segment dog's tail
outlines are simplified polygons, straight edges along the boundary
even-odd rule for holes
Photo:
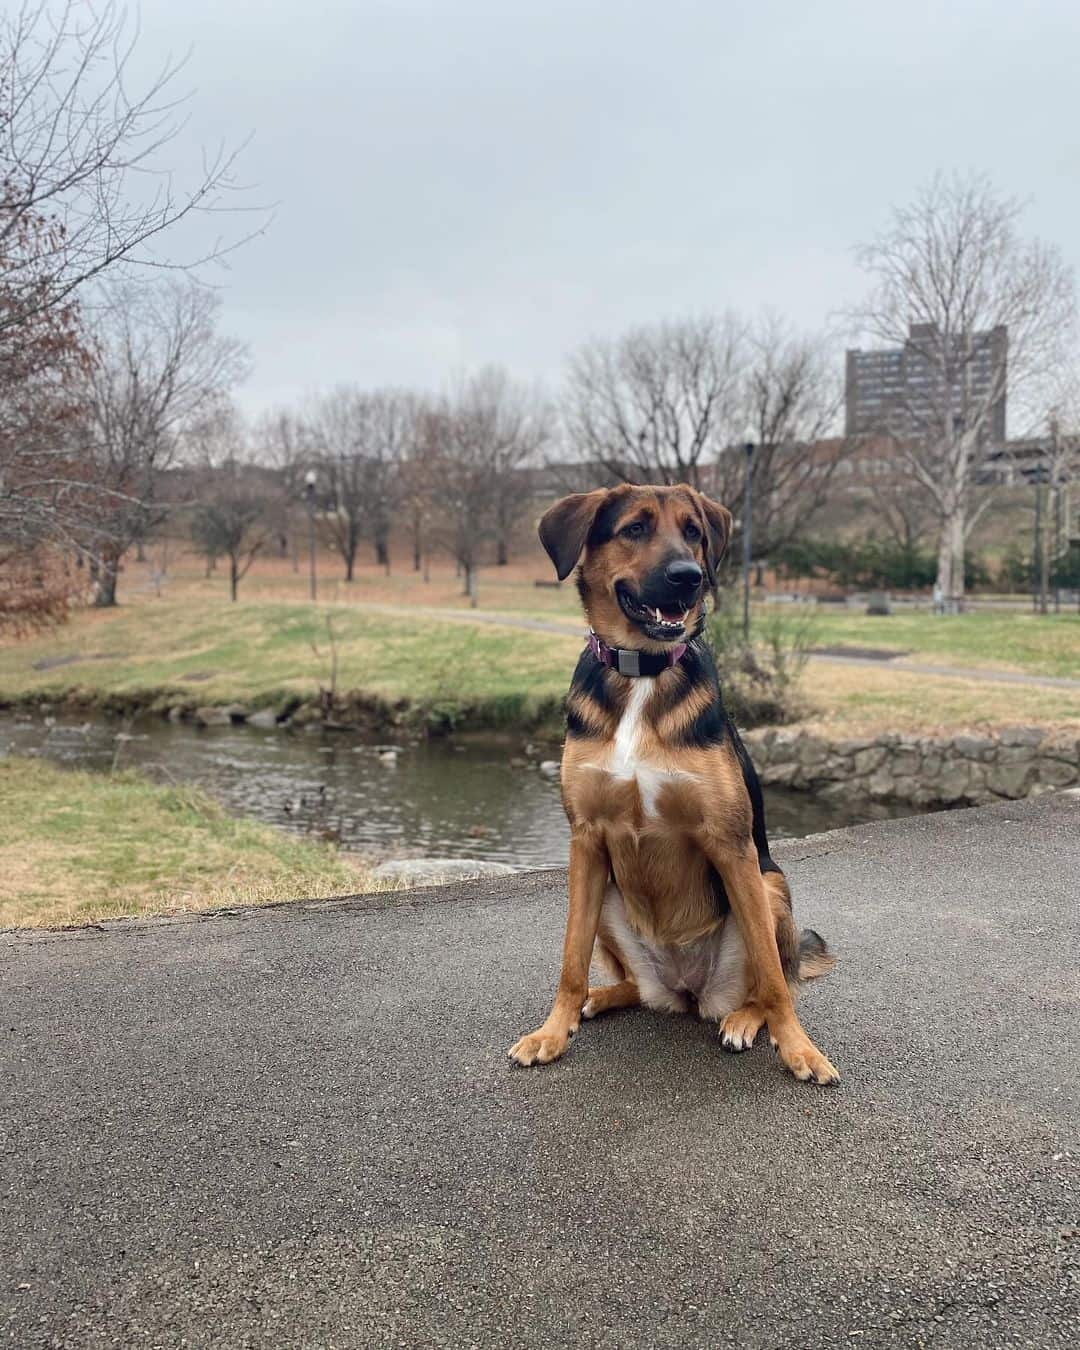
[[[801,982],[825,976],[833,969],[836,963],[836,957],[829,949],[824,939],[813,929],[803,929],[800,934],[798,975]]]

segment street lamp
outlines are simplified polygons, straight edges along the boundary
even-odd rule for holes
[[[743,552],[743,630],[744,640],[749,640],[750,616],[750,579],[752,544],[752,479],[753,457],[755,449],[754,436],[754,429],[751,425],[746,431],[743,448],[746,458],[746,469],[742,532]]]
[[[314,603],[317,593],[316,570],[315,531],[315,495],[317,476],[315,470],[310,470],[305,474],[304,487],[304,492],[309,521],[309,570],[310,598]]]

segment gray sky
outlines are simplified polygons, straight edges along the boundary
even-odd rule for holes
[[[143,0],[139,65],[193,48],[182,82],[195,90],[185,147],[255,134],[242,162],[253,200],[279,204],[271,230],[234,256],[224,282],[223,327],[249,342],[255,366],[240,401],[251,412],[345,380],[441,388],[456,374],[491,360],[555,388],[568,351],[589,334],[613,334],[636,322],[705,310],[774,308],[813,328],[863,289],[851,250],[938,168],[984,170],[1001,189],[1031,200],[1025,223],[1080,264],[1080,121],[1075,112],[1080,7],[1070,0],[882,4],[841,0],[696,0],[464,3],[460,0],[353,0],[332,4],[271,0]]]

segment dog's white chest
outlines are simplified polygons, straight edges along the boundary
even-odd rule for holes
[[[641,749],[644,710],[654,690],[655,679],[641,676],[632,682],[630,693],[615,735],[607,768],[608,773],[623,781],[635,780],[645,814],[654,815],[656,811],[656,798],[663,784],[671,779],[673,775],[642,757]]]

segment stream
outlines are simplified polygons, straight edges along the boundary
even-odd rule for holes
[[[380,858],[429,856],[483,858],[526,868],[566,866],[569,834],[560,802],[558,780],[540,772],[539,762],[558,756],[555,746],[535,747],[527,756],[523,737],[426,741],[376,746],[346,732],[259,730],[243,725],[200,729],[150,716],[132,722],[0,714],[0,754],[37,755],[62,765],[103,772],[134,767],[156,782],[198,784],[232,812],[246,814],[285,829],[333,839],[349,850]],[[765,793],[770,838],[798,837],[847,825],[913,813],[910,805],[824,801],[805,793],[769,787]]]

